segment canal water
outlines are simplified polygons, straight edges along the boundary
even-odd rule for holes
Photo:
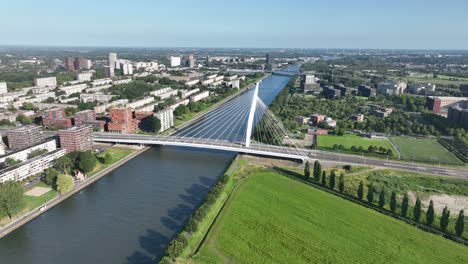
[[[129,263],[153,263],[162,256],[167,245],[178,233],[194,210],[199,206],[210,189],[227,168],[236,154],[227,152],[169,147],[153,147],[95,183],[0,240],[0,263],[16,264],[23,263],[98,263],[102,264]],[[288,81],[289,77],[273,75],[262,82],[259,93],[260,98],[268,105]]]

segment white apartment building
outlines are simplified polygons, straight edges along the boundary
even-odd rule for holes
[[[150,94],[160,98],[162,100],[164,100],[171,97],[172,96],[177,96],[178,92],[178,90],[172,90],[172,88],[166,89],[168,88],[164,88],[159,90],[150,92]],[[162,91],[164,92],[161,92]]]
[[[34,86],[41,87],[55,87],[57,86],[57,82],[56,77],[47,77],[45,78],[35,78],[34,81]]]
[[[390,81],[392,82],[379,83],[377,87],[377,92],[381,93],[379,94],[390,95],[398,95],[403,93],[407,87],[407,84],[403,82],[397,81]]]
[[[31,87],[30,91],[34,94],[39,94],[46,93],[54,89],[53,87]]]
[[[174,122],[173,109],[169,108],[167,108],[163,110],[154,114],[154,116],[158,118],[161,122],[161,127],[159,131],[160,132],[162,132],[168,129],[174,125]]]
[[[42,172],[46,169],[52,167],[55,160],[65,155],[66,153],[65,149],[57,149],[53,151],[39,156],[11,167],[6,168],[0,171],[0,183],[4,183],[8,181],[20,181],[25,179],[28,177]]]
[[[160,96],[158,95],[166,93],[172,90],[172,88],[170,87],[164,87],[166,88],[162,88],[154,91],[151,91],[150,94],[154,96]]]
[[[51,152],[57,149],[56,145],[56,141],[55,139],[40,143],[28,148],[19,150],[14,152],[10,153],[7,155],[0,156],[0,163],[4,163],[7,158],[11,158],[17,160],[19,160],[23,162],[27,160],[30,153],[36,150],[45,149],[49,152]]]
[[[85,89],[85,92],[88,93],[92,93],[99,92],[103,90],[106,90],[112,87],[112,85],[101,85],[103,86],[98,86],[90,88]]]
[[[177,56],[171,56],[170,59],[170,63],[171,67],[176,67],[181,65],[181,57]]]
[[[190,102],[196,102],[208,97],[209,97],[209,91],[204,91],[199,93],[198,93],[191,96],[190,97]]]
[[[7,86],[6,82],[0,82],[0,94],[4,94],[8,93]]]
[[[86,84],[77,84],[79,85],[67,86],[59,88],[60,90],[64,91],[66,95],[69,95],[75,93],[81,93],[85,88],[86,90],[87,86]]]
[[[189,99],[185,99],[185,100],[180,101],[174,104],[167,107],[168,108],[173,110],[174,111],[178,106],[183,105],[188,105],[190,101]]]
[[[123,79],[121,80],[117,80],[113,81],[113,83],[114,85],[125,84],[129,83],[133,81],[132,79]]]
[[[91,84],[93,87],[105,85],[110,84],[112,84],[112,79],[110,78],[105,78],[101,79],[98,79],[91,82]]]
[[[154,102],[155,98],[151,96],[140,100],[138,100],[134,102],[129,103],[125,106],[132,108],[132,110],[136,110],[135,109],[151,103]]]
[[[201,81],[201,85],[206,86],[211,84],[214,83],[214,79],[209,79]]]
[[[105,113],[108,108],[115,107],[124,106],[128,103],[128,99],[121,99],[119,100],[118,100],[105,104],[94,107],[94,110],[96,114],[100,114]]]
[[[183,90],[181,91],[181,95],[182,99],[185,99],[194,94],[199,92],[201,90],[198,88],[190,90]]]
[[[185,84],[185,85],[190,87],[191,86],[198,84],[200,81],[199,79],[194,79],[196,80],[187,81]]]
[[[140,107],[136,109],[135,108],[135,112],[153,112],[155,107],[156,106],[160,103],[150,103],[150,104]]]
[[[132,75],[133,73],[133,65],[129,63],[120,63],[120,68],[123,75]]]
[[[84,72],[82,73],[78,73],[77,76],[77,80],[80,81],[91,81],[91,80],[93,73],[91,72]]]
[[[12,92],[0,95],[0,103],[8,103],[12,102],[17,98],[21,96],[27,95],[25,94],[27,93],[23,91],[20,91],[16,92]]]
[[[81,95],[80,93],[80,100],[84,103],[97,101],[98,102],[102,102],[106,103],[112,100],[116,95],[108,94],[97,93],[89,94],[82,93]]]

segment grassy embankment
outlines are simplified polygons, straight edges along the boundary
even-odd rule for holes
[[[193,263],[222,263],[228,261],[235,263],[379,263],[465,263],[468,259],[468,248],[438,236],[420,230],[403,222],[322,191],[292,179],[268,170],[253,174],[234,191],[210,233],[199,254],[193,258]]]
[[[97,165],[94,169],[90,174],[90,176],[94,176],[95,175],[106,168],[115,163],[126,157],[136,151],[137,150],[133,148],[123,147],[118,147],[114,146],[97,155],[98,161]],[[108,153],[110,153],[111,157],[112,157],[111,162],[107,164],[103,162],[103,157]]]

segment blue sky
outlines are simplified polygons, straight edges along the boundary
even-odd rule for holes
[[[327,0],[268,0],[247,0],[228,1],[201,0],[197,1],[179,0],[162,1],[158,0],[82,0],[78,1],[60,0],[0,0],[0,45],[15,45],[120,46],[167,47],[254,47],[277,48],[357,48],[468,49],[468,1],[464,0],[405,0]]]

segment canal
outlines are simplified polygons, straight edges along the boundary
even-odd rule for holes
[[[102,264],[113,263],[153,263],[164,254],[164,250],[172,239],[181,229],[195,208],[199,206],[210,189],[224,172],[236,154],[226,152],[166,147],[154,147],[135,158],[86,189],[78,193],[29,223],[18,229],[0,240],[0,263],[98,263]],[[260,87],[259,96],[266,104],[270,104],[278,92],[288,83],[289,77],[273,75],[264,80]]]

